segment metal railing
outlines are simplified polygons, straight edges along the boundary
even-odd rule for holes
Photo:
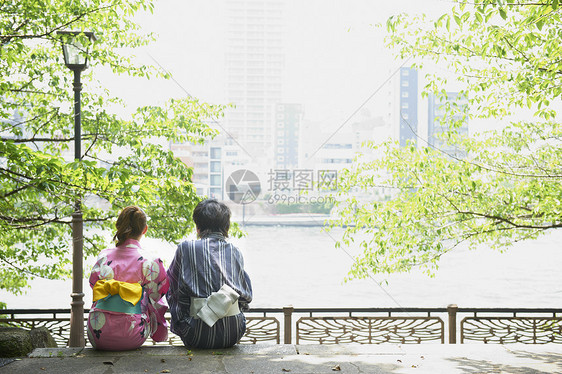
[[[461,333],[461,343],[474,342],[507,344],[512,343],[539,344],[553,343],[562,344],[562,317],[561,309],[515,308],[459,308],[461,312],[473,314],[463,318],[460,323]]]
[[[285,320],[285,330],[284,343],[292,343],[293,329],[297,344],[315,343],[320,344],[338,344],[347,343],[370,344],[390,343],[403,344],[416,344],[437,341],[444,344],[445,338],[445,325],[442,318],[438,315],[446,312],[445,308],[289,308],[284,308]],[[298,317],[293,327],[292,321],[293,316]]]
[[[456,344],[458,340],[462,343],[497,343],[501,344],[516,343],[536,344],[555,343],[562,344],[562,309],[516,308],[459,308],[455,305],[450,305],[446,308],[296,308],[292,307],[276,308],[256,308],[246,312],[247,326],[246,333],[240,342],[242,344],[256,344],[264,342],[290,344],[294,343],[339,344],[347,343],[370,344],[390,343],[401,344],[419,344],[429,342]],[[66,346],[69,337],[70,309],[0,309],[0,325],[26,328],[44,327],[48,329],[59,346]],[[157,343],[148,340],[146,344],[165,345],[183,345],[178,336],[170,333],[168,341]]]

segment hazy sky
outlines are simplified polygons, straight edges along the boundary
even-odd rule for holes
[[[336,127],[346,118],[385,81],[389,74],[402,63],[393,59],[392,52],[384,47],[385,27],[375,27],[377,23],[384,23],[389,16],[403,12],[440,14],[452,5],[450,1],[427,0],[286,0],[284,102],[303,103],[305,108],[305,120],[321,121],[328,127]],[[144,30],[157,33],[158,41],[138,52],[139,59],[144,62],[154,64],[153,59],[173,74],[176,81],[192,95],[208,102],[226,104],[225,79],[225,1],[162,0],[157,3],[154,13],[142,15],[138,18]],[[182,97],[186,94],[175,82],[135,81],[123,78],[107,81],[107,87],[116,95],[124,98],[133,105],[157,104],[169,97]],[[366,106],[374,116],[377,112],[377,105],[386,100],[381,90]]]

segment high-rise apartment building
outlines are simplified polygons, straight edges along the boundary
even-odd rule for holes
[[[184,143],[170,143],[170,149],[184,164],[193,169],[192,180],[198,195],[211,197],[219,199],[224,199],[224,168],[223,161],[224,155],[229,149],[228,142],[222,134],[217,137],[202,144]]]
[[[208,195],[210,191],[209,184],[209,144],[178,143],[170,143],[170,149],[174,154],[178,158],[189,167],[193,169],[192,181],[199,195]]]
[[[400,76],[399,80],[400,84],[399,93],[400,93],[399,104],[399,138],[400,146],[406,146],[410,142],[416,143],[416,141],[418,130],[418,74],[417,70],[407,67],[402,67],[399,72]]]
[[[300,127],[303,115],[303,106],[300,104],[279,104],[276,106],[275,127],[275,132],[274,136],[275,142],[274,149],[275,167],[279,169],[296,168],[298,165],[299,153],[299,137]]]
[[[226,198],[224,188],[225,178],[236,170],[250,167],[257,172],[256,168],[270,169],[274,163],[275,120],[277,104],[282,101],[282,81],[284,69],[284,0],[255,1],[225,0],[225,38],[226,100],[235,107],[226,109],[225,117],[220,126],[220,135],[202,145],[188,143],[171,145],[172,151],[193,169],[193,181],[198,194],[222,199]]]
[[[387,85],[388,93],[388,108],[385,119],[392,129],[392,137],[399,142],[400,146],[406,146],[409,141],[417,143],[418,131],[418,104],[419,100],[418,87],[418,71],[409,67],[401,67],[389,81]]]
[[[226,38],[226,60],[227,100],[236,106],[227,111],[225,118],[225,128],[245,151],[238,153],[238,162],[243,158],[245,162],[254,163],[272,164],[273,156],[274,130],[276,106],[282,99],[282,80],[285,62],[284,47],[284,1],[269,0],[265,1],[250,1],[226,0],[227,13]]]

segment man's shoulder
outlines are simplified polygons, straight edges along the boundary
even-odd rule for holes
[[[178,249],[181,248],[197,246],[199,241],[201,240],[185,239],[178,244]]]
[[[235,245],[228,241],[223,238],[209,237],[199,239],[188,239],[183,241],[178,244],[178,249],[197,248],[201,248],[209,246],[210,243],[212,245],[216,243],[220,243],[225,247],[231,248],[237,251],[239,250]]]
[[[186,249],[199,248],[207,246],[209,242],[216,242],[217,240],[213,238],[205,238],[201,239],[187,239],[183,241],[178,244],[178,249]]]

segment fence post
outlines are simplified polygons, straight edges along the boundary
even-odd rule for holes
[[[448,316],[448,320],[449,340],[449,344],[456,344],[457,329],[456,316],[457,316],[458,306],[455,304],[450,304],[447,308]]]
[[[283,307],[284,319],[284,344],[291,344],[292,340],[292,314],[294,310],[294,306],[286,306],[288,307]]]

